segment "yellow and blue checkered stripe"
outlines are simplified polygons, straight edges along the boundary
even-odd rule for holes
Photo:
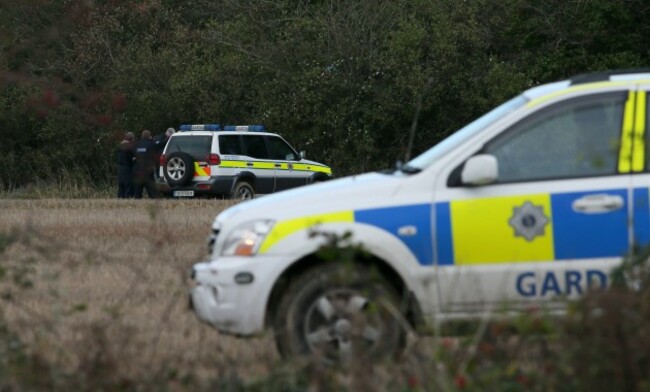
[[[628,251],[629,241],[628,233],[621,222],[627,222],[627,201],[621,209],[605,214],[579,214],[572,211],[572,202],[595,192],[570,192],[568,193],[527,195],[508,197],[500,197],[455,201],[436,204],[436,246],[439,265],[474,265],[516,262],[527,262],[593,258],[602,257],[620,257]],[[530,241],[515,235],[515,229],[509,222],[513,214],[513,208],[527,202],[540,207],[548,220],[541,234]],[[627,200],[627,189],[606,190],[609,195],[615,195]],[[624,229],[612,231],[610,227],[622,227]]]
[[[265,253],[278,242],[295,233],[324,223],[358,223],[370,225],[390,233],[401,241],[414,255],[422,265],[433,265],[433,250],[431,244],[431,204],[419,204],[383,208],[356,210],[314,215],[278,222],[269,234],[260,249],[260,253]],[[416,235],[405,237],[398,234],[399,228],[407,225],[415,228]]]
[[[261,247],[260,254],[266,253],[276,244],[294,233],[327,223],[361,223],[386,231],[405,245],[422,266],[433,265],[436,258],[439,266],[484,265],[506,263],[619,257],[627,253],[630,240],[627,230],[609,230],[613,226],[618,226],[627,221],[627,201],[621,209],[605,214],[578,214],[572,211],[572,202],[595,192],[569,192],[554,194],[539,194],[454,201],[437,203],[433,207],[429,204],[409,205],[312,215],[278,222]],[[509,222],[513,214],[513,208],[528,202],[542,208],[543,214],[549,219],[542,233],[530,241],[515,234],[515,230]],[[635,208],[635,238],[640,243],[650,243],[650,198],[647,187],[634,190]],[[403,226],[413,226],[417,234],[412,236],[401,236],[398,231]],[[607,194],[620,196],[624,201],[627,197],[627,189],[610,189]],[[433,233],[432,216],[435,223],[435,237]]]

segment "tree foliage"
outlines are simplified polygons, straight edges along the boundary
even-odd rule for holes
[[[643,0],[616,1],[510,0],[499,1],[401,0],[387,1],[309,0],[195,0],[13,1],[0,0],[0,187],[6,189],[69,172],[109,181],[113,172],[112,148],[124,132],[151,129],[155,134],[182,123],[264,123],[269,129],[280,133],[312,158],[332,165],[337,176],[384,168],[407,155],[408,132],[421,102],[413,154],[423,151],[470,120],[527,87],[590,71],[647,66],[650,54],[643,43],[650,34],[650,6]]]

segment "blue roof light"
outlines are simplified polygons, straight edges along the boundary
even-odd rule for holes
[[[179,131],[219,131],[222,129],[221,128],[220,124],[184,124],[179,127]]]
[[[266,130],[264,125],[258,124],[256,125],[228,125],[224,126],[224,131],[244,131],[259,132],[263,132]]]

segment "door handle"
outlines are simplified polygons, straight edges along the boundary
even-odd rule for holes
[[[588,195],[576,200],[572,203],[572,207],[575,212],[588,214],[591,213],[602,213],[614,211],[622,208],[625,205],[624,198],[618,195],[600,194],[595,194],[593,195]]]
[[[253,165],[253,162],[247,162],[246,165],[250,167],[254,166]]]
[[[280,163],[276,163],[273,165],[277,168],[280,168],[281,166],[281,164]]]

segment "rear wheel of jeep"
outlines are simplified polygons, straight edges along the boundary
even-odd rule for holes
[[[281,298],[273,322],[276,344],[281,355],[288,359],[305,356],[310,356],[329,364],[345,364],[352,360],[374,361],[382,358],[398,356],[403,350],[406,338],[406,322],[400,311],[398,297],[390,285],[370,269],[360,265],[353,265],[328,263],[307,272],[295,279]]]
[[[182,152],[173,152],[167,156],[163,170],[164,177],[169,185],[174,186],[181,186],[190,182],[194,175],[194,159],[190,154]]]
[[[252,186],[248,182],[244,181],[239,181],[236,185],[232,192],[231,197],[234,199],[246,200],[255,198],[255,192]]]

